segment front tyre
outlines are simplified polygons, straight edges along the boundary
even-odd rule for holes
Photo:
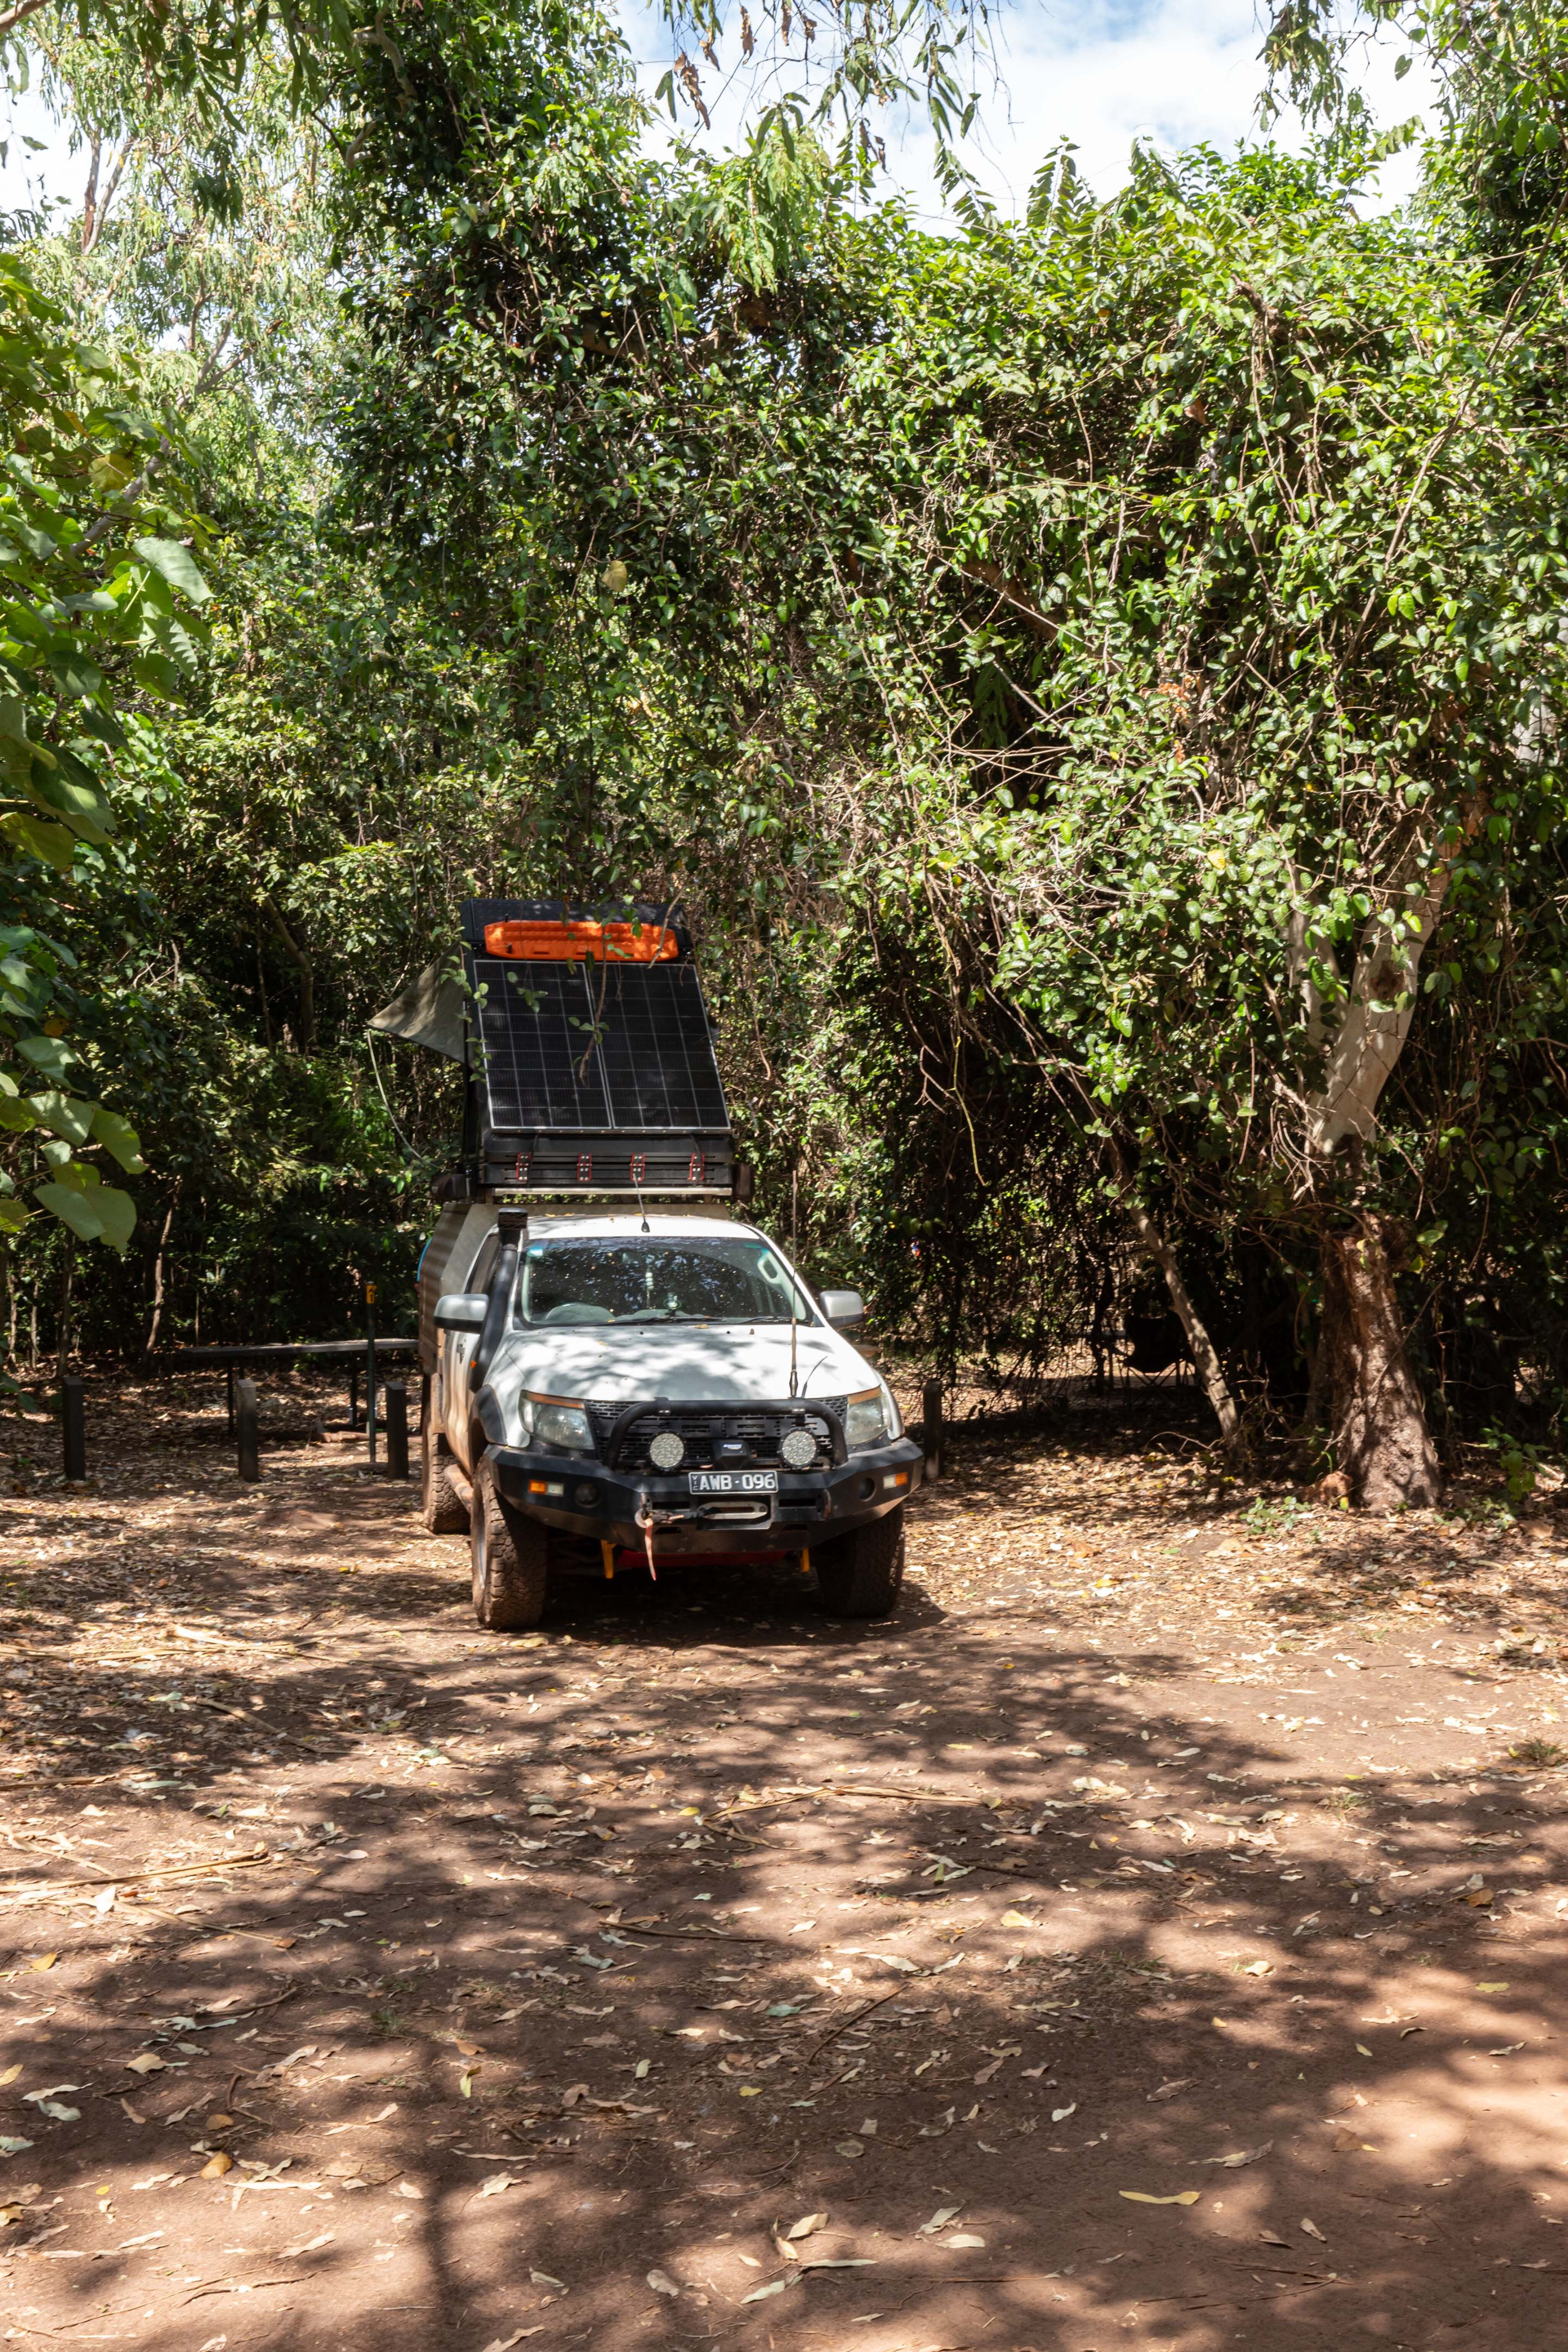
[[[521,1631],[537,1624],[544,1607],[547,1576],[548,1529],[508,1507],[500,1494],[493,1460],[488,1454],[479,1461],[474,1479],[472,1508],[469,1516],[474,1609],[479,1624],[487,1630]]]
[[[903,1579],[906,1553],[904,1514],[901,1506],[880,1518],[812,1549],[811,1559],[824,1610],[832,1616],[852,1619],[885,1618],[895,1607]]]

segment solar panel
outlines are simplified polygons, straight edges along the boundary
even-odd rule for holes
[[[695,966],[688,962],[647,965],[599,962],[522,964],[480,954],[473,957],[473,979],[479,1001],[479,1078],[488,1107],[488,1126],[504,1132],[563,1129],[648,1133],[680,1129],[727,1130],[728,1116]]]

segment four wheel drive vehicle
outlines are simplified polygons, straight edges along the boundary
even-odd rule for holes
[[[921,1475],[921,1450],[906,1438],[889,1387],[835,1325],[860,1315],[856,1293],[829,1291],[815,1302],[782,1254],[755,1226],[705,1214],[580,1211],[468,1213],[446,1257],[445,1289],[433,1308],[438,1344],[423,1440],[424,1519],[435,1532],[470,1529],[475,1608],[481,1624],[504,1630],[537,1622],[551,1575],[675,1563],[733,1567],[794,1559],[814,1575],[826,1606],[837,1615],[885,1615],[897,1599],[904,1563],[903,1505]]]
[[[730,1567],[795,1561],[836,1614],[878,1617],[893,1608],[904,1567],[903,1507],[922,1469],[886,1383],[841,1331],[864,1312],[856,1292],[811,1294],[777,1246],[738,1213],[751,1198],[750,1171],[738,1164],[689,933],[676,907],[573,908],[557,901],[474,900],[464,908],[460,970],[433,965],[371,1024],[461,1062],[467,1083],[461,1163],[436,1186],[444,1208],[419,1269],[424,1517],[433,1532],[470,1531],[476,1612],[484,1625],[510,1629],[537,1622],[552,1576],[682,1562]]]

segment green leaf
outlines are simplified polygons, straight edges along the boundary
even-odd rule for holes
[[[116,1187],[100,1186],[92,1198],[102,1225],[104,1237],[116,1252],[123,1252],[135,1227],[137,1216],[135,1202],[129,1193]]]
[[[212,592],[187,549],[178,542],[162,539],[140,538],[132,541],[134,552],[174,587],[180,590],[195,604],[210,600]]]
[[[129,1194],[116,1188],[91,1183],[85,1191],[58,1177],[35,1188],[35,1198],[84,1241],[104,1240],[118,1252],[122,1252],[135,1226],[136,1206]]]
[[[76,846],[74,835],[64,825],[47,823],[24,813],[13,812],[0,818],[0,830],[21,849],[66,873],[72,871]]]
[[[62,652],[51,650],[45,656],[50,673],[66,694],[81,698],[90,698],[101,692],[105,684],[103,674],[86,656],[74,649]]]
[[[90,1242],[105,1238],[107,1228],[98,1208],[100,1189],[91,1197],[58,1179],[35,1187],[35,1198],[82,1240]]]
[[[57,1080],[62,1079],[67,1070],[79,1059],[74,1050],[58,1039],[37,1032],[23,1036],[16,1041],[16,1050],[48,1076]]]
[[[146,1164],[140,1151],[139,1139],[131,1123],[121,1116],[100,1106],[93,1108],[91,1129],[95,1140],[101,1144],[129,1174],[143,1172]]]
[[[113,814],[91,770],[68,751],[60,749],[56,755],[58,765],[54,774],[41,778],[36,768],[30,783],[34,796],[50,808],[57,809],[78,836],[101,845],[112,837],[115,828]]]
[[[74,1099],[59,1092],[49,1091],[25,1099],[30,1106],[39,1124],[75,1145],[83,1144],[93,1131],[95,1106]]]

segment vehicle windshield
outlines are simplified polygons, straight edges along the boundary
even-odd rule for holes
[[[700,1322],[786,1323],[795,1319],[816,1322],[815,1308],[773,1250],[763,1242],[716,1239],[604,1242],[582,1240],[532,1243],[524,1253],[516,1308],[517,1321],[525,1327]]]

